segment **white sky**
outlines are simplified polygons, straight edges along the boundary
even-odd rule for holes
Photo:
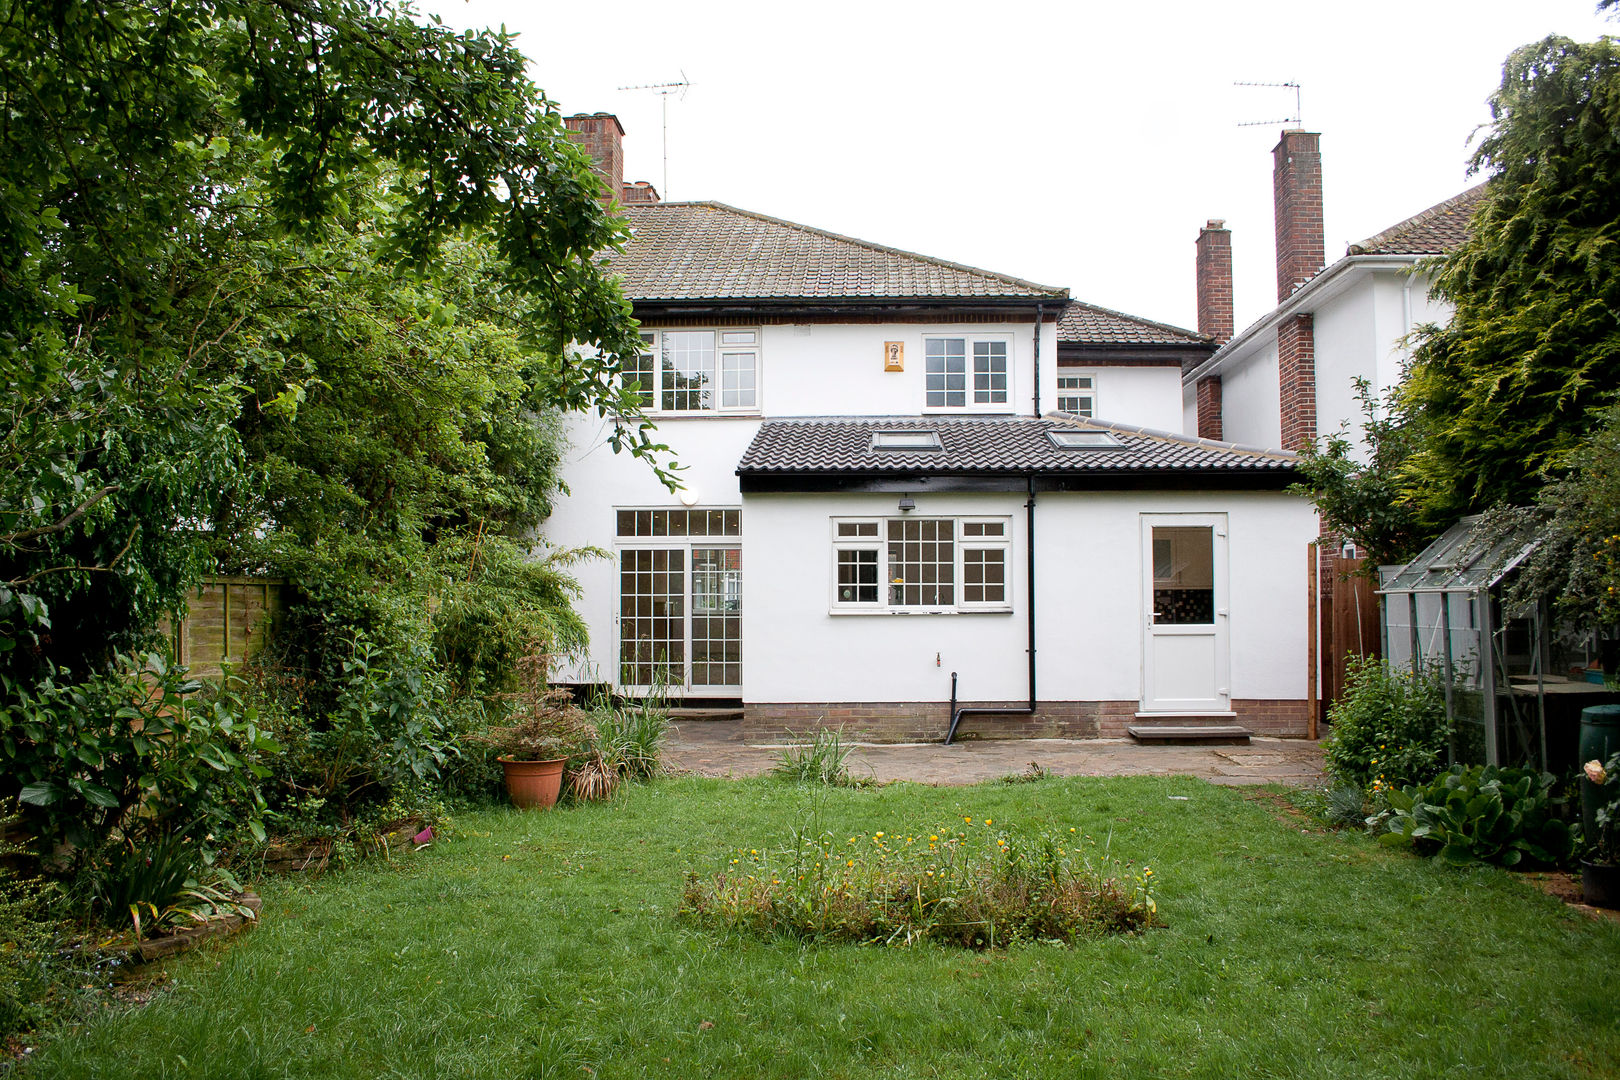
[[[1270,151],[1283,124],[1237,127],[1243,121],[1281,120],[1293,113],[1293,91],[1233,87],[1234,80],[1302,83],[1304,126],[1322,133],[1327,256],[1468,187],[1466,160],[1508,51],[1554,32],[1589,41],[1620,26],[1594,14],[1595,0],[1364,0],[1349,3],[1180,0],[1057,3],[849,0],[803,3],[610,0],[570,4],[510,0],[424,0],[420,7],[457,27],[507,26],[531,60],[534,79],[566,113],[613,111],[626,129],[626,180],[650,180],[667,198],[717,201],[869,240],[1068,288],[1079,299],[1186,327],[1194,327],[1193,244],[1206,218],[1222,217],[1233,232],[1238,329],[1275,304]],[[668,103],[668,191],[663,182],[660,96],[618,87],[678,80],[683,70],[692,88]]]

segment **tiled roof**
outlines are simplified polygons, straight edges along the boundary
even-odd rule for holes
[[[1358,243],[1349,245],[1348,255],[1425,255],[1446,253],[1461,244],[1468,236],[1472,217],[1484,197],[1486,185],[1482,183]]]
[[[1066,417],[926,417],[845,417],[766,420],[739,462],[737,474],[782,477],[837,474],[873,475],[925,473],[931,475],[1036,473],[1061,474],[1195,474],[1211,472],[1279,473],[1291,469],[1297,459],[1292,454],[1262,450],[1106,422]],[[873,432],[895,430],[937,432],[943,449],[928,451],[872,449]],[[1049,431],[1100,431],[1110,433],[1121,445],[1103,448],[1063,448],[1053,444]]]
[[[623,207],[632,227],[632,238],[610,267],[621,276],[624,292],[632,301],[756,299],[1066,299],[1066,290],[895,249],[711,202],[670,202]]]
[[[1093,345],[1213,345],[1209,338],[1195,332],[1132,316],[1109,309],[1071,299],[1066,306],[1057,326],[1058,342]]]

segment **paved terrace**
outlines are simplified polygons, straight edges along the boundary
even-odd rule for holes
[[[846,762],[853,775],[873,777],[879,781],[903,780],[936,785],[967,785],[1025,771],[1033,762],[1060,776],[1189,775],[1232,786],[1274,783],[1298,787],[1322,780],[1322,756],[1319,741],[1254,737],[1248,745],[1142,745],[1127,739],[1008,739],[959,741],[948,747],[941,744],[855,745]],[[672,723],[665,758],[674,769],[695,775],[718,777],[759,775],[776,763],[781,744],[745,744],[739,721],[682,720]]]

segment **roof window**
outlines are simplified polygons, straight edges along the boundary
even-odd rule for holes
[[[871,446],[873,450],[890,450],[933,451],[942,450],[942,445],[937,432],[926,430],[886,430],[873,432]]]
[[[1048,437],[1055,446],[1065,449],[1090,448],[1119,448],[1124,445],[1109,432],[1096,430],[1048,430]]]

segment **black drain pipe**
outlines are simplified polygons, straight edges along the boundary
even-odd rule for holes
[[[979,715],[1034,715],[1037,702],[1036,622],[1035,601],[1036,594],[1035,519],[1036,494],[1034,473],[1027,477],[1028,497],[1026,503],[1027,557],[1026,588],[1027,619],[1028,707],[959,707],[957,703],[958,672],[953,671],[951,675],[950,724],[943,744],[949,745],[954,741],[962,716],[968,713]]]

